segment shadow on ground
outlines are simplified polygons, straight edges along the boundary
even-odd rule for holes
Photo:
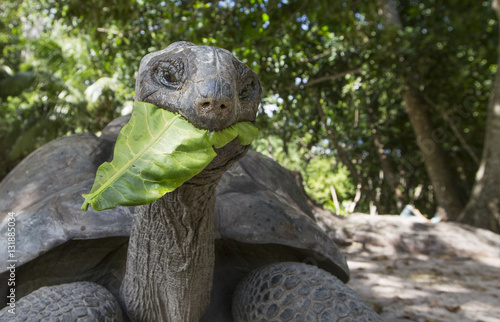
[[[394,216],[370,216],[358,214],[343,218],[335,217],[326,212],[316,211],[316,217],[323,229],[340,245],[347,258],[351,272],[351,280],[348,285],[368,301],[386,321],[500,321],[500,236],[485,230],[454,223],[441,223],[435,224]]]

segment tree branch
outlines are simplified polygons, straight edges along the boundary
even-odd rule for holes
[[[320,102],[319,98],[315,98],[317,109],[328,136],[332,144],[333,144],[342,163],[346,166],[357,183],[361,183],[361,179],[355,167],[348,157],[345,153],[343,149],[340,145],[331,127],[328,125],[327,120]]]
[[[330,50],[313,56],[314,57],[308,58],[301,58],[297,60],[298,62],[302,63],[307,62],[311,62],[320,59],[324,57],[329,56],[336,52],[337,50],[338,49],[334,48]]]
[[[324,76],[314,79],[310,80],[306,83],[303,83],[282,88],[279,88],[275,91],[279,92],[282,91],[293,90],[307,86],[309,86],[323,82],[339,78],[344,76],[348,74],[354,74],[359,72],[363,69],[360,67],[354,69],[338,73],[331,75]]]
[[[394,191],[396,201],[396,205],[399,212],[402,208],[402,194],[398,187],[398,178],[397,174],[393,171],[388,160],[387,156],[384,152],[384,146],[380,140],[377,132],[375,115],[377,114],[375,109],[377,108],[378,100],[378,95],[374,95],[371,99],[371,102],[367,106],[366,110],[368,118],[370,131],[371,131],[371,137],[384,174],[384,178],[389,187]]]
[[[356,168],[347,155],[337,139],[335,134],[332,129],[328,124],[320,99],[319,95],[320,94],[316,93],[315,101],[318,112],[319,115],[327,133],[328,137],[335,148],[338,156],[340,160],[347,168],[358,186],[358,190],[361,189],[365,191],[369,199],[374,202],[378,209],[380,209],[380,205],[374,198],[371,190],[363,179],[359,174]],[[355,202],[357,203],[361,195],[357,196],[360,191],[356,195]]]
[[[492,7],[496,13],[499,18],[500,18],[500,1],[498,0],[493,0],[492,3]]]
[[[474,152],[470,146],[467,143],[464,137],[463,137],[458,129],[450,118],[447,113],[443,111],[425,94],[421,95],[427,103],[428,104],[441,114],[444,120],[448,123],[456,137],[461,144],[462,146],[469,155],[476,165],[479,166],[480,162],[479,158]]]

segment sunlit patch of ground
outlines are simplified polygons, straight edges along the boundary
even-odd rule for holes
[[[473,259],[469,258],[449,257],[434,258],[420,255],[415,257],[404,257],[376,255],[366,252],[354,254],[347,254],[349,266],[351,270],[351,280],[348,285],[364,298],[377,310],[384,320],[391,321],[500,321],[500,259],[486,258]]]
[[[347,284],[366,300],[380,314],[384,321],[475,321],[496,322],[500,321],[500,236],[490,232],[461,225],[442,223],[438,226],[406,221],[395,216],[360,216],[344,219],[337,219],[327,214],[316,215],[319,223],[332,238],[342,245],[341,249],[347,259],[351,272],[351,281]]]

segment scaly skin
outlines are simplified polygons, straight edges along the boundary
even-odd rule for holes
[[[282,262],[258,268],[249,274],[237,287],[233,300],[233,317],[236,322],[249,321],[325,321],[329,322],[340,321],[381,321],[380,317],[353,291],[334,276],[317,267],[295,262]]]
[[[215,258],[213,225],[216,187],[224,172],[245,154],[248,148],[234,140],[216,151],[217,156],[203,171],[175,190],[149,205],[137,207],[131,232],[125,277],[122,283],[121,296],[129,318],[134,321],[199,321],[209,304]],[[162,51],[145,56],[142,61],[136,85],[136,100],[152,103],[159,107],[181,114],[195,126],[210,130],[220,130],[240,121],[254,121],[261,94],[260,84],[255,74],[226,50],[182,42],[173,44]]]
[[[149,205],[137,207],[132,228],[125,275],[122,283],[120,303],[132,321],[198,321],[208,306],[212,281],[214,262],[214,214],[216,186],[225,171],[246,153],[249,147],[240,145],[236,139],[216,151],[217,155],[204,170],[175,190]],[[178,41],[165,49],[145,56],[141,62],[136,83],[136,101],[151,103],[161,108],[180,114],[197,127],[212,131],[222,130],[238,122],[254,122],[261,95],[260,83],[256,75],[227,50]],[[42,301],[53,292],[57,292],[57,287],[49,290],[43,288],[27,296]],[[33,317],[24,312],[16,318],[25,319]],[[47,318],[53,318],[50,312],[43,311]]]
[[[115,322],[123,321],[121,312],[117,301],[107,289],[97,284],[88,282],[79,282],[54,286],[49,286],[41,288],[22,298],[16,304],[15,315],[7,311],[11,308],[7,307],[0,311],[0,321],[42,321],[46,320],[59,321],[92,321]]]

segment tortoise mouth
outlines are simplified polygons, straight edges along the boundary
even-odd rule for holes
[[[154,104],[136,101],[131,118],[127,124],[121,129],[116,142],[112,161],[103,163],[97,170],[95,179],[91,191],[87,194],[83,194],[84,200],[81,209],[86,212],[90,204],[94,210],[102,210],[113,208],[118,204],[125,205],[139,205],[153,202],[168,192],[175,190],[185,182],[203,171],[208,165],[210,169],[226,169],[242,156],[246,150],[246,146],[252,142],[259,132],[251,123],[240,122],[231,127],[219,132],[213,132],[198,129],[190,122],[180,114],[160,108]],[[205,172],[216,178],[220,176],[212,172]],[[210,177],[207,182],[213,181]]]
[[[192,125],[196,128],[200,130],[204,130],[210,132],[220,132],[226,130],[230,128],[238,123],[245,122],[252,124],[254,127],[256,124],[256,117],[247,117],[243,116],[239,119],[235,118],[223,126],[216,126],[203,124],[204,122],[191,115],[193,113],[187,113],[182,109],[177,108],[173,105],[157,105],[153,102],[154,100],[148,98],[154,95],[155,91],[140,101],[150,104],[155,105],[156,107],[180,116],[184,120]]]
[[[222,97],[202,96],[191,88],[187,93],[182,93],[177,91],[168,95],[161,89],[157,88],[151,88],[143,92],[141,97],[136,97],[137,101],[152,104],[164,110],[181,115],[188,121],[197,128],[210,131],[221,131],[239,122],[249,122],[254,123],[256,119],[256,115],[258,108],[258,101],[245,99],[241,100],[234,94],[232,98]]]

